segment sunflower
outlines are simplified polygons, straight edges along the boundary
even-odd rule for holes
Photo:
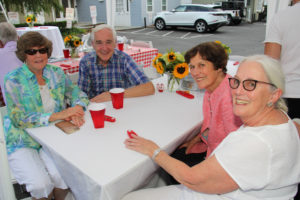
[[[180,63],[176,65],[175,66],[173,72],[174,77],[181,79],[188,75],[189,71],[188,64],[186,63]]]
[[[31,23],[32,21],[31,17],[27,17],[26,19],[26,23]]]
[[[67,35],[64,39],[64,41],[66,44],[69,40],[70,41],[69,35],[68,37]]]
[[[75,40],[73,43],[75,47],[78,47],[80,45],[80,41],[79,40]]]
[[[168,52],[167,59],[168,57],[168,62],[171,62],[176,60],[176,56],[174,52],[172,50],[169,54]]]
[[[164,68],[162,62],[158,62],[156,65],[156,69],[158,73],[163,74],[164,72]]]
[[[153,63],[152,63],[155,68],[156,68],[156,65],[157,59],[161,57],[163,55],[161,53],[157,53],[159,54],[153,59]]]

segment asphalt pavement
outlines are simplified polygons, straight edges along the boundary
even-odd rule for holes
[[[120,36],[125,36],[128,40],[132,39],[135,40],[152,41],[154,47],[160,50],[159,52],[163,53],[170,49],[177,51],[184,52],[196,45],[208,41],[213,41],[217,40],[222,42],[230,47],[232,51],[231,55],[237,55],[246,56],[256,54],[263,54],[264,50],[264,46],[263,42],[265,37],[266,22],[259,22],[251,23],[243,22],[239,25],[235,26],[224,26],[219,28],[216,32],[210,33],[198,33],[192,28],[177,28],[173,29],[169,28],[165,30],[161,31],[157,30],[153,27],[141,28],[135,28],[125,27],[121,29],[117,29],[117,34]]]

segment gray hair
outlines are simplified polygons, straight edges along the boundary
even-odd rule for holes
[[[18,37],[15,27],[11,24],[7,22],[3,22],[1,23],[0,24],[0,41],[5,45],[7,42],[12,41],[17,41]]]
[[[99,25],[92,29],[91,36],[91,41],[94,41],[94,37],[95,33],[99,31],[104,29],[108,29],[111,30],[111,31],[113,35],[113,37],[115,41],[117,40],[117,36],[116,32],[113,27],[107,24],[102,24],[100,25]]]
[[[278,88],[282,90],[282,93],[286,92],[285,91],[285,77],[282,71],[281,63],[277,60],[265,55],[254,55],[252,56],[246,57],[241,63],[248,61],[259,63],[263,69],[267,77],[269,82],[273,84]],[[288,111],[287,105],[286,104],[282,97],[281,96],[275,104],[275,108],[280,109],[286,112]]]

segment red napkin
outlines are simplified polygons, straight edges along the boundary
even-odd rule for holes
[[[238,65],[240,63],[237,61],[232,65]]]
[[[61,68],[62,67],[68,68],[72,66],[70,65],[64,64],[60,64]]]

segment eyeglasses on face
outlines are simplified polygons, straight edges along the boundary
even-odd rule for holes
[[[251,79],[247,79],[247,80],[242,81],[243,88],[248,91],[253,91],[256,87],[257,83],[259,83],[268,84],[276,88],[277,88],[274,84],[266,82],[265,82]],[[229,78],[229,84],[232,89],[237,89],[239,86],[241,81],[235,78]]]
[[[48,48],[42,48],[40,49],[29,49],[24,51],[26,54],[31,55],[35,55],[38,51],[40,54],[44,54],[48,52]]]

